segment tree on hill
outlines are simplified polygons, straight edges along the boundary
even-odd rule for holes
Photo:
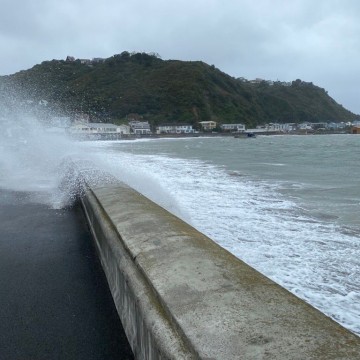
[[[89,62],[53,60],[44,62],[28,70],[6,77],[0,77],[0,85],[9,86],[27,98],[35,101],[46,100],[53,106],[67,114],[72,114],[82,111],[90,114],[91,118],[106,121],[119,121],[131,113],[138,113],[154,125],[166,122],[186,122],[195,126],[201,121],[214,120],[220,123],[242,123],[251,126],[268,122],[337,121],[351,121],[357,116],[345,109],[328,96],[325,90],[296,78],[290,85],[277,82],[271,85],[265,81],[257,83],[232,78],[215,67],[199,61],[162,60],[157,53],[131,53],[124,51],[100,62]]]

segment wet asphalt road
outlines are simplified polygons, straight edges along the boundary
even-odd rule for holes
[[[0,360],[64,359],[68,360],[97,359],[134,359],[120,322],[103,272],[93,246],[91,236],[87,228],[83,214],[79,207],[62,210],[54,210],[45,205],[33,203],[27,193],[17,193],[0,190]]]

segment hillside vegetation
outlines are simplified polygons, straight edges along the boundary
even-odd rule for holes
[[[142,53],[131,54],[124,52],[109,58],[102,62],[91,62],[91,64],[82,64],[79,60],[73,61],[53,60],[44,62],[28,70],[22,71],[10,76],[0,77],[0,84],[2,88],[14,89],[28,99],[37,101],[46,100],[56,110],[66,115],[82,112],[89,113],[93,120],[112,121],[121,122],[129,113],[138,113],[155,125],[166,122],[185,122],[196,125],[199,121],[214,120],[223,123],[243,123],[249,126],[271,122],[290,122],[351,121],[357,116],[345,109],[331,98],[324,89],[300,80],[293,81],[289,87],[277,82],[271,85],[264,81],[256,84],[234,78],[207,64],[199,61],[191,62],[172,60],[162,60],[154,55]]]

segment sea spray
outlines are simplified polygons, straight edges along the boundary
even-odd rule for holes
[[[83,177],[94,186],[111,182],[116,178],[139,191],[149,198],[185,220],[190,221],[189,216],[181,208],[169,190],[162,187],[153,175],[146,174],[136,162],[122,166],[121,161],[115,166],[107,161],[111,154],[101,150],[90,141],[85,142],[77,141],[68,137],[64,127],[49,127],[52,122],[51,114],[41,116],[39,120],[34,114],[16,106],[16,102],[12,101],[10,105],[6,104],[6,117],[0,117],[0,125],[4,130],[0,135],[0,188],[31,193],[33,201],[45,203],[53,208],[60,208],[72,205],[81,193],[82,185],[78,175],[79,168]]]
[[[32,193],[36,201],[44,202],[55,208],[67,207],[81,195],[82,183],[72,162],[95,184],[112,180],[102,175],[108,173],[136,188],[154,201],[188,221],[239,257],[356,333],[360,334],[359,284],[360,264],[358,259],[359,245],[357,228],[350,231],[332,222],[328,216],[316,217],[312,209],[299,207],[296,202],[304,188],[307,195],[311,189],[308,176],[321,169],[328,156],[330,165],[325,169],[337,171],[334,176],[321,178],[321,182],[337,180],[340,173],[349,174],[346,169],[341,172],[332,164],[345,165],[350,157],[348,139],[342,140],[345,145],[341,153],[347,154],[344,161],[334,162],[335,155],[319,149],[310,156],[302,152],[302,142],[314,141],[309,148],[314,149],[326,139],[313,137],[291,138],[284,137],[269,144],[259,139],[255,142],[229,143],[231,139],[223,140],[227,151],[220,152],[222,139],[208,141],[195,139],[185,144],[179,141],[175,156],[163,155],[165,148],[161,148],[161,155],[151,155],[150,143],[143,146],[145,155],[132,153],[132,143],[106,142],[76,142],[67,138],[65,134],[53,134],[35,115],[9,111],[0,120],[0,124],[4,130],[0,135],[0,187]],[[261,180],[247,174],[257,171],[263,177],[267,175],[276,179],[282,170],[284,176],[290,174],[289,168],[294,164],[295,177],[308,182],[304,185],[290,178],[287,183]],[[301,171],[309,164],[302,164],[303,159],[317,159],[321,157],[321,164],[309,167],[313,173]],[[232,156],[230,172],[223,166],[213,162],[216,155],[223,163]],[[341,200],[350,194],[356,210],[358,199],[350,186]],[[177,155],[186,150],[191,154],[182,159]],[[319,196],[321,187],[317,181],[315,195]],[[283,160],[279,159],[283,149],[287,151]],[[255,152],[259,153],[259,161],[253,160]],[[358,143],[354,143],[351,148],[358,149]]]
[[[33,201],[45,203],[53,208],[61,208],[70,206],[83,194],[84,181],[93,186],[106,184],[116,180],[109,174],[101,170],[101,157],[92,156],[84,148],[82,143],[70,139],[65,132],[59,133],[49,131],[49,128],[40,123],[36,118],[27,116],[19,117],[15,120],[1,119],[1,125],[4,130],[0,138],[1,149],[0,160],[0,187],[10,190],[29,193]],[[87,160],[92,157],[93,161]]]
[[[89,149],[87,151],[92,151],[92,158],[97,167],[134,189],[159,205],[188,223],[192,224],[191,216],[187,209],[181,205],[181,201],[179,201],[177,194],[174,193],[175,188],[168,185],[164,185],[160,174],[155,171],[149,171],[147,167],[138,156],[132,156],[128,154],[112,150],[111,146],[120,146],[125,145],[131,148],[132,144],[150,141],[145,139],[132,142],[127,140],[121,141],[112,141],[90,142],[84,143],[83,146]],[[147,162],[152,163],[149,157]]]
[[[40,123],[36,118],[25,115],[21,117],[1,119],[1,126],[4,130],[0,138],[1,149],[0,162],[1,175],[0,176],[0,186],[11,190],[31,192],[44,195],[46,193],[50,194],[59,184],[59,166],[63,158],[70,155],[76,151],[77,146],[65,136],[48,132]],[[44,200],[47,196],[42,196]]]

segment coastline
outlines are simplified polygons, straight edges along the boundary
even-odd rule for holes
[[[101,136],[93,137],[95,136],[91,136],[71,137],[76,140],[87,141],[102,140],[106,141],[117,140],[126,140],[151,139],[173,139],[188,138],[211,137],[232,137],[241,139],[254,138],[246,136],[248,132],[240,133],[227,133],[205,132],[200,133],[183,134],[141,134],[143,135],[135,134],[123,135],[115,137]],[[254,133],[257,136],[290,136],[299,135],[303,136],[314,135],[337,135],[341,134],[346,135],[355,135],[350,132],[344,131],[303,131],[299,130],[297,131],[288,132],[272,131],[261,131]]]
[[[206,137],[233,137],[243,139],[247,138],[247,132],[241,133],[222,133],[206,132],[201,133],[191,134],[161,134],[139,135],[130,135],[121,139],[124,140],[132,140],[142,138],[183,138]],[[266,132],[258,132],[254,133],[255,135],[268,136],[283,136],[290,135],[288,136],[297,135],[332,135],[345,134],[354,135],[350,132],[340,131],[305,131],[279,132],[281,131],[268,131]]]

